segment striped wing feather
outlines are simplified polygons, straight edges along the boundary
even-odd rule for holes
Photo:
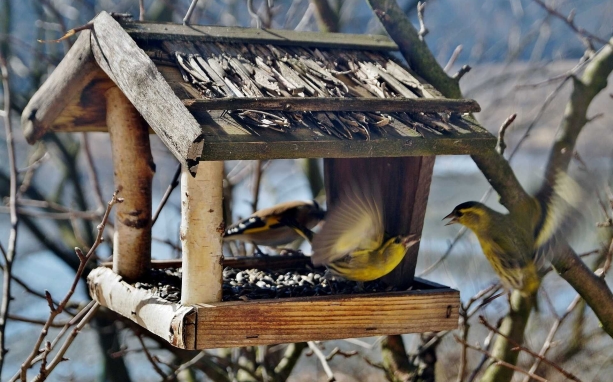
[[[312,262],[316,265],[328,264],[356,250],[374,250],[382,246],[384,234],[381,193],[374,183],[368,184],[354,184],[345,191],[338,205],[328,215],[320,233],[316,235],[313,241],[313,253]]]

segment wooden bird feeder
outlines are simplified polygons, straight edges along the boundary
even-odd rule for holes
[[[435,155],[470,154],[493,148],[496,140],[466,113],[480,111],[476,101],[446,99],[389,54],[399,48],[386,37],[376,36],[146,23],[115,19],[103,11],[91,22],[91,29],[83,30],[70,51],[30,101],[21,118],[26,138],[31,144],[51,132],[102,131],[110,133],[116,187],[126,202],[116,206],[112,269],[99,267],[88,278],[91,296],[101,304],[129,318],[179,348],[201,349],[445,330],[457,327],[459,291],[413,278],[419,245],[412,246],[402,262],[384,281],[403,289],[395,292],[222,302],[222,270],[228,265],[243,269],[253,259],[223,259],[222,181],[224,160],[247,159],[323,158],[328,206],[336,205],[340,189],[358,173],[368,173],[384,185],[389,234],[421,234]],[[181,230],[182,256],[181,302],[172,302],[133,285],[154,267],[166,267],[173,262],[151,262],[151,193],[154,170],[148,134],[155,133],[184,166],[181,182],[182,214]]]

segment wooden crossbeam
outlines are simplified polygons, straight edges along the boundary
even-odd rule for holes
[[[265,44],[304,46],[317,47],[344,48],[351,48],[392,51],[398,51],[398,46],[385,35],[366,35],[313,32],[232,27],[193,25],[185,25],[169,23],[156,23],[129,21],[119,21],[126,32],[135,40],[169,40],[241,42]]]
[[[376,98],[356,98],[322,97],[246,97],[244,98],[226,98],[194,100],[194,99],[183,100],[184,105],[191,111],[224,110],[242,110],[246,109],[261,110],[300,111],[361,111],[384,112],[419,112],[430,113],[447,112],[464,113],[477,112],[481,110],[480,106],[475,100],[467,99],[433,99],[393,98],[382,99]]]

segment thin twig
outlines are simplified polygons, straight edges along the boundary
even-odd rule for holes
[[[0,53],[0,72],[2,76],[2,81],[4,97],[4,111],[3,115],[5,130],[10,179],[9,190],[10,225],[10,229],[7,248],[4,252],[5,262],[3,270],[3,282],[2,299],[0,307],[0,376],[2,372],[5,356],[8,351],[5,346],[5,330],[10,303],[12,299],[11,292],[11,281],[13,260],[15,256],[18,230],[18,219],[16,203],[17,199],[17,171],[14,140],[10,114],[11,108],[11,95],[9,83],[9,74],[7,64],[4,57]]]
[[[145,21],[145,14],[146,10],[145,9],[144,0],[139,0],[139,21]]]
[[[9,320],[17,321],[27,323],[39,325],[45,325],[46,321],[47,320],[39,320],[26,317],[14,314],[10,314],[7,316]],[[50,327],[59,328],[63,327],[66,323],[53,323]]]
[[[147,348],[141,335],[140,334],[136,334],[136,336],[148,360],[151,364],[154,369],[162,379],[162,380],[166,380],[168,377],[164,371],[162,371],[158,364],[151,354]]]
[[[473,370],[467,381],[468,382],[473,382],[476,378],[480,371],[483,367],[488,359],[489,359],[487,355],[483,354],[481,359],[479,363]],[[490,331],[484,341],[483,345],[484,349],[489,351],[491,344],[492,340],[494,337],[494,332]],[[502,322],[502,317],[498,322],[497,327],[501,327],[500,326]]]
[[[256,28],[261,29],[261,25],[262,25],[261,19],[257,12],[254,10],[253,5],[253,0],[247,0],[248,11],[250,15],[256,22]]]
[[[321,363],[324,370],[328,378],[328,382],[331,382],[336,381],[335,377],[327,361],[326,357],[313,341],[312,341],[307,342],[307,343],[309,347],[317,357]]]
[[[541,0],[533,0],[548,13],[553,16],[561,20],[566,24],[576,33],[580,36],[589,40],[593,40],[605,45],[610,44],[607,40],[599,37],[589,32],[582,28],[577,26],[574,22],[574,9],[567,17],[556,10],[550,7]],[[588,47],[593,49],[590,44]]]
[[[181,173],[182,168],[181,164],[179,164],[172,179],[163,196],[157,208],[153,215],[152,220],[152,225],[155,223],[162,209],[166,203],[175,188],[179,185],[180,181],[179,181]]]
[[[417,14],[419,22],[420,28],[418,32],[419,40],[423,41],[425,37],[429,32],[428,28],[425,26],[424,17],[424,13],[426,5],[426,1],[419,1],[417,4]]]
[[[80,136],[82,148],[82,152],[84,156],[87,171],[95,199],[97,211],[100,215],[104,210],[105,206],[103,205],[105,204],[103,199],[99,179],[98,181],[98,176],[93,163],[94,163],[92,156],[87,133],[83,132]]]
[[[462,339],[463,343],[467,343],[470,328],[469,319],[486,303],[492,302],[491,297],[501,288],[501,284],[494,284],[480,291],[468,300],[466,304],[461,304],[459,312],[460,316],[462,319],[461,326],[462,324]],[[463,380],[467,364],[467,346],[463,345],[460,357],[460,365],[456,382],[460,382]],[[473,304],[483,298],[484,302],[470,313],[469,311]]]
[[[501,126],[498,133],[498,138],[496,146],[496,150],[501,156],[503,155],[506,148],[507,147],[504,139],[505,137],[506,132],[509,126],[515,121],[517,115],[518,114],[514,113],[505,120]]]
[[[51,343],[51,349],[55,348],[57,344],[63,337],[68,330],[74,325],[81,321],[83,317],[87,314],[96,302],[92,300],[82,309],[67,323],[64,326],[56,336]],[[32,364],[34,364],[40,360],[40,356],[33,360]]]
[[[263,172],[261,160],[255,160],[254,163],[253,181],[252,196],[253,194],[252,203],[252,212],[257,212],[257,207],[259,200],[259,194],[262,176]]]
[[[42,299],[46,299],[46,295],[33,289],[29,286],[22,280],[14,275],[11,275],[11,279],[19,285],[27,292],[35,296],[42,298]],[[5,259],[7,255],[4,249],[0,243],[0,251],[2,252]],[[4,271],[4,265],[0,264],[0,270]],[[55,304],[58,304],[58,302],[54,301]],[[71,313],[69,312],[69,314],[73,314]]]
[[[21,184],[18,190],[18,200],[25,191],[26,193],[29,188],[34,177],[36,171],[46,160],[50,158],[49,152],[45,152],[42,156],[30,163],[31,164],[24,168],[18,169],[18,173],[25,173],[25,175],[23,176]]]
[[[525,352],[554,368],[568,379],[578,382],[581,382],[581,380],[555,363],[525,347],[517,342],[511,338],[503,334],[496,328],[491,325],[487,321],[484,316],[479,316],[479,320],[481,324],[488,328],[488,329],[505,338],[517,349]]]
[[[455,340],[459,343],[463,344],[467,347],[474,350],[479,352],[485,355],[489,358],[493,360],[499,365],[519,372],[523,374],[527,375],[531,378],[541,382],[548,382],[548,380],[537,375],[528,372],[514,365],[499,359],[499,358],[493,356],[490,352],[461,340],[460,338],[454,335]]]
[[[529,370],[530,373],[534,373],[540,365],[542,359],[544,358],[551,347],[555,335],[562,324],[565,320],[575,308],[581,300],[581,296],[577,295],[569,305],[566,310],[564,314],[555,321],[550,330],[535,360],[535,361]],[[522,382],[529,382],[529,378],[527,376]]]
[[[450,58],[445,66],[443,70],[446,72],[449,72],[455,63],[456,61],[463,49],[463,45],[459,44],[454,50]]]
[[[343,356],[345,358],[349,358],[351,357],[360,354],[356,351],[352,351],[346,352],[342,351],[339,347],[335,347],[326,357],[326,360],[329,361],[331,360],[337,355]]]
[[[61,362],[68,360],[64,355],[74,340],[80,332],[96,313],[100,305],[96,302],[87,312],[87,313],[73,330],[62,346],[58,351],[58,352],[46,368],[41,365],[41,370],[37,376],[33,380],[33,382],[37,382],[44,381],[47,377],[55,368]],[[50,352],[52,348],[50,342],[48,346]]]
[[[207,355],[207,354],[206,350],[203,350],[190,360],[182,364],[174,371],[174,376],[178,376],[181,372],[182,371],[191,367],[197,363],[203,358]],[[171,376],[169,376],[166,380],[170,380]]]
[[[123,199],[117,197],[118,191],[115,191],[111,200],[108,204],[101,222],[98,226],[96,239],[86,255],[83,254],[80,248],[75,248],[75,252],[79,259],[79,266],[75,274],[75,277],[69,290],[59,304],[54,303],[49,292],[46,292],[46,295],[50,309],[50,313],[31,352],[22,364],[18,373],[9,381],[15,381],[20,378],[23,382],[27,380],[27,370],[32,367],[34,360],[38,354],[40,348],[48,333],[49,328],[57,316],[62,313],[73,294],[74,293],[88,262],[94,255],[96,250],[103,240],[103,232],[113,206],[117,203],[123,202]]]
[[[460,81],[462,77],[472,69],[473,68],[468,65],[463,65],[460,69],[452,78],[458,82]]]
[[[467,346],[465,345],[466,341],[467,343],[470,326],[467,317],[465,317],[466,312],[463,308],[460,313],[462,320],[462,347],[460,355],[460,361],[458,373],[456,381],[458,382],[462,382],[466,371],[467,361]]]
[[[198,2],[198,0],[192,0],[184,18],[183,19],[183,25],[188,25],[190,22],[191,17],[195,9]]]
[[[18,208],[17,211],[19,215],[31,216],[42,219],[63,220],[79,219],[90,220],[95,220],[100,218],[100,214],[95,211],[81,211],[59,212],[54,212],[34,211],[24,208]],[[0,213],[10,213],[10,207],[0,206]]]
[[[599,277],[604,278],[606,275],[611,266],[613,258],[613,239],[612,239],[606,254],[604,264],[598,269],[595,272]]]

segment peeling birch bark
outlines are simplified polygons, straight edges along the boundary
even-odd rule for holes
[[[150,148],[148,127],[138,112],[124,95],[119,88],[113,87],[105,93],[107,105],[107,123],[111,140],[115,185],[124,201],[115,207],[115,229],[113,245],[113,270],[127,281],[131,282],[140,279],[150,267],[151,259],[151,225],[152,203],[152,180],[155,168]]]
[[[182,213],[181,228],[181,235],[183,266],[181,301],[182,305],[188,305],[221,301],[222,293],[222,272],[223,268],[222,243],[222,237],[224,230],[222,200],[223,161],[215,161],[211,162],[200,162],[195,178],[184,168],[181,180],[181,209]]]

